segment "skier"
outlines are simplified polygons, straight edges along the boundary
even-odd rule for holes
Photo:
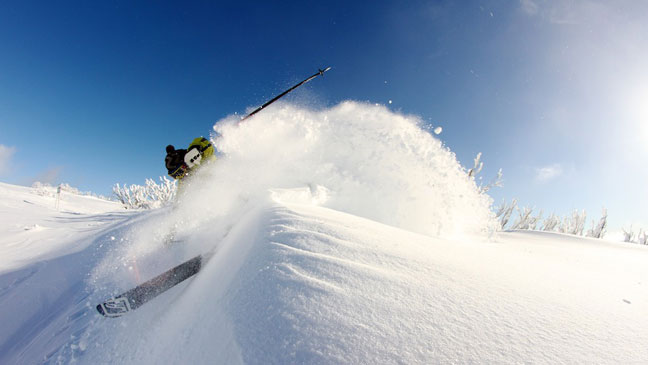
[[[168,175],[177,180],[180,180],[187,176],[199,166],[202,162],[214,159],[214,148],[210,141],[203,137],[198,137],[193,140],[187,149],[177,149],[172,145],[167,145],[166,150],[167,154],[165,158],[165,164],[168,171]]]

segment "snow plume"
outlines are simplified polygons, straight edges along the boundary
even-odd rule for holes
[[[181,210],[187,212],[208,210],[217,215],[223,214],[238,201],[247,201],[264,196],[269,197],[272,189],[275,198],[320,205],[416,232],[435,236],[454,237],[465,234],[488,234],[498,227],[490,210],[491,199],[486,194],[480,194],[477,187],[457,161],[455,155],[421,126],[421,120],[415,117],[395,113],[382,106],[347,101],[328,109],[314,110],[287,104],[276,105],[238,125],[238,117],[232,116],[216,123],[212,139],[222,156],[214,163],[202,168],[194,183],[190,183],[181,199]],[[306,198],[299,194],[276,194],[284,188],[294,192],[297,187],[311,194]]]

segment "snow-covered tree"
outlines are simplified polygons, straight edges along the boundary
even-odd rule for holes
[[[637,243],[640,244],[644,245],[648,245],[648,232],[641,229],[640,229],[639,233],[637,236]]]
[[[520,230],[525,230],[529,229],[529,223],[531,215],[533,209],[528,207],[523,207],[522,209],[518,208],[517,207],[518,217],[511,227],[511,229],[515,230],[519,229]]]
[[[529,218],[529,229],[534,230],[538,229],[539,228],[538,225],[541,220],[543,215],[543,211],[541,210],[540,210],[537,216]]]
[[[500,228],[503,229],[505,228],[509,221],[512,213],[515,208],[516,208],[517,204],[517,200],[514,198],[509,206],[504,200],[502,203],[497,209],[496,216],[500,223]]]
[[[634,239],[635,235],[631,225],[630,227],[626,229],[624,226],[622,229],[624,237],[624,242],[634,242]]]
[[[565,217],[562,223],[559,227],[559,232],[564,233],[575,235],[583,235],[583,232],[585,225],[587,215],[585,209],[580,212],[576,209],[572,213],[570,217]]]
[[[503,183],[502,175],[503,177],[502,169],[500,168],[497,173],[496,177],[487,184],[482,186],[480,186],[480,192],[485,193],[487,193],[491,188],[496,187],[502,187],[502,181]]]
[[[482,193],[486,193],[494,187],[502,187],[503,180],[502,177],[503,176],[502,169],[500,168],[495,178],[485,185],[482,184],[482,177],[477,178],[477,176],[482,170],[484,164],[481,160],[482,153],[480,151],[475,158],[473,166],[467,173],[469,177],[475,181],[479,180],[478,190]]]
[[[592,228],[588,231],[587,236],[597,238],[603,238],[606,232],[607,224],[607,209],[603,208],[602,212],[602,216],[599,220],[598,224],[596,224],[593,220],[592,223]]]
[[[113,188],[113,192],[116,198],[128,209],[147,209],[156,208],[173,201],[176,193],[176,187],[175,182],[165,177],[160,177],[160,182],[159,184],[151,179],[147,179],[145,186],[138,185],[122,186],[115,184]]]
[[[559,217],[553,213],[552,213],[544,220],[542,226],[541,230],[543,231],[547,231],[551,232],[556,230],[559,225],[561,221],[560,217]]]
[[[542,216],[542,212],[541,210],[537,216],[533,216],[532,213],[534,208],[527,207],[523,207],[522,210],[517,209],[518,213],[518,217],[514,224],[512,225],[511,229],[528,230],[536,230],[539,222]]]
[[[176,193],[176,186],[175,181],[169,179],[165,176],[166,177],[160,177],[160,184],[155,183],[152,179],[146,179],[147,190],[149,194],[154,201],[159,201],[163,203],[171,202],[174,198]]]
[[[648,245],[648,231],[644,230],[645,229],[640,228],[638,234],[635,233],[631,225],[629,228],[622,227],[622,231],[624,236],[624,242],[636,243],[644,245]]]

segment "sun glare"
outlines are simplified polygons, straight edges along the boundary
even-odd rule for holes
[[[648,88],[642,90],[642,92],[638,93],[637,98],[634,102],[635,110],[635,116],[641,139],[640,143],[643,145],[648,146],[648,93]],[[648,153],[648,147],[646,149]]]
[[[642,82],[638,83],[639,87],[629,93],[625,102],[625,114],[629,122],[627,125],[631,134],[637,136],[640,140],[635,142],[647,147],[641,148],[643,152],[648,153],[648,84]]]

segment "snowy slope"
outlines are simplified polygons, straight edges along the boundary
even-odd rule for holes
[[[648,295],[646,289],[648,251],[643,247],[553,234],[526,232],[502,233],[494,243],[477,239],[459,242],[432,238],[318,206],[274,201],[250,210],[217,245],[217,254],[194,280],[182,285],[127,316],[109,320],[96,315],[92,307],[101,296],[91,292],[98,289],[84,282],[83,272],[90,270],[93,254],[71,255],[61,261],[74,267],[79,277],[66,277],[74,283],[65,299],[53,304],[56,311],[33,325],[28,343],[21,353],[3,352],[9,363],[37,362],[53,351],[51,360],[122,363],[213,363],[216,358],[222,363],[281,363],[506,362],[628,363],[648,360]],[[210,236],[217,228],[205,227],[191,240]],[[112,235],[127,235],[129,228],[103,234],[106,243]],[[11,292],[26,291],[19,283]],[[49,345],[63,346],[57,353]],[[44,289],[50,284],[33,281]],[[159,214],[144,219],[160,220]],[[41,308],[41,318],[48,308]]]
[[[0,277],[0,363],[250,363],[254,364],[319,363],[648,363],[648,249],[640,246],[538,232],[504,232],[493,236],[488,199],[468,180],[450,151],[416,126],[416,121],[374,106],[348,103],[317,112],[284,105],[238,126],[228,120],[217,125],[216,143],[226,154],[187,184],[176,206],[148,212],[77,214],[74,221],[42,219],[61,232],[46,257],[14,251]],[[93,307],[99,302],[148,279],[194,255],[213,250],[214,255],[199,274],[124,317],[102,318]],[[28,225],[27,216],[52,214],[44,204],[32,212],[19,207],[21,198],[7,195],[5,200],[14,207],[2,212]],[[78,227],[97,222],[105,223],[86,232]],[[13,242],[0,238],[1,250]],[[171,235],[175,242],[164,244]]]
[[[354,363],[507,362],[628,363],[648,360],[648,295],[646,289],[648,251],[640,247],[541,233],[505,233],[495,242],[470,241],[455,242],[431,238],[325,208],[296,204],[272,204],[249,214],[220,244],[217,254],[194,281],[143,309],[121,319],[97,322],[81,343],[85,350],[80,359],[90,362],[106,360],[116,363],[210,363],[217,359],[224,363]]]
[[[61,192],[57,208],[57,199],[56,188],[44,187],[37,189],[0,183],[0,216],[2,220],[0,227],[0,236],[6,244],[0,245],[0,273],[36,260],[41,260],[79,249],[76,244],[81,242],[83,236],[92,236],[100,226],[116,217],[109,213],[122,214],[123,208],[117,203],[89,196],[76,195],[65,191]]]
[[[29,354],[32,363],[44,358],[44,352],[55,351],[69,339],[70,333],[64,325],[56,329],[58,334],[54,340],[51,332],[44,331],[45,327],[55,322],[59,324],[67,322],[66,314],[72,315],[75,309],[70,305],[76,300],[87,295],[85,280],[94,262],[97,243],[106,232],[114,230],[115,225],[133,215],[124,211],[120,204],[88,196],[82,196],[62,191],[57,210],[56,205],[56,188],[29,188],[0,183],[0,308],[2,328],[0,332],[0,363],[19,363],[24,346],[41,341],[55,340],[47,346],[39,347],[37,353]]]

